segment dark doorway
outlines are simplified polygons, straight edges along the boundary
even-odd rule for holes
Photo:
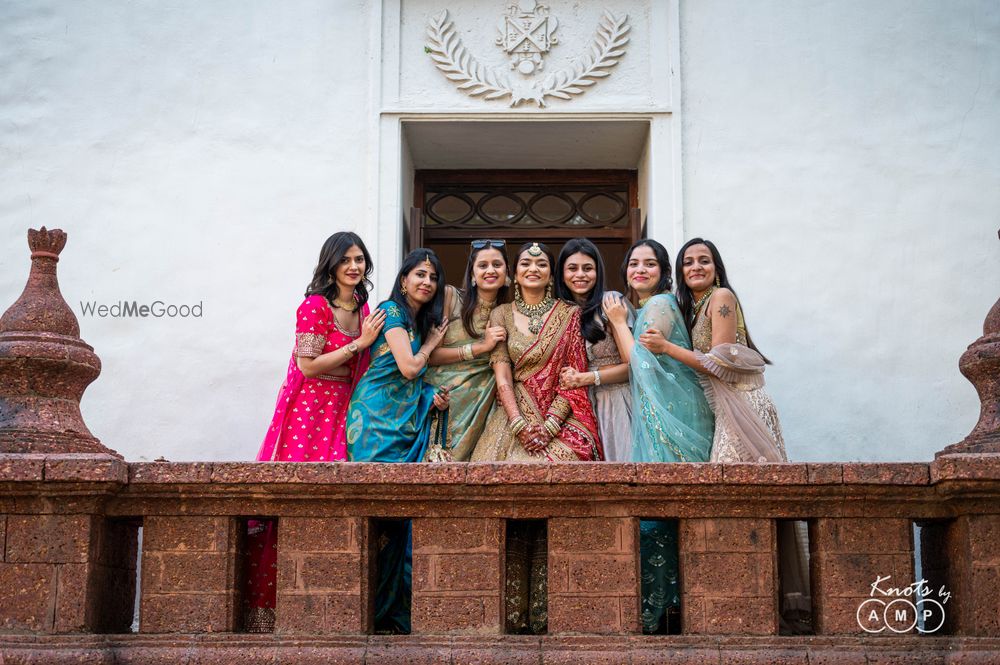
[[[424,246],[434,249],[442,259],[448,283],[459,286],[472,239],[487,238],[505,240],[511,253],[524,242],[545,242],[557,255],[564,243],[573,238],[587,237],[599,247],[606,264],[608,289],[623,290],[618,270],[628,246],[642,236],[641,214],[638,209],[637,171],[631,170],[418,170],[415,175],[414,204],[410,218],[408,249]]]

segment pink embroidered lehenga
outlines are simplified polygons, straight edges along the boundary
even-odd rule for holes
[[[297,366],[297,357],[314,358],[348,345],[360,336],[360,325],[356,331],[345,330],[339,325],[327,300],[321,295],[310,295],[298,308],[296,322],[296,342],[288,367],[286,378],[279,392],[274,415],[256,459],[265,462],[323,462],[346,460],[346,415],[353,389],[369,364],[368,348],[357,354],[344,366],[351,372],[344,376],[324,375],[314,378],[306,378]],[[277,536],[274,522],[267,520],[249,520],[246,547],[248,561],[244,599],[244,629],[248,632],[272,632],[274,627],[277,571],[276,548]],[[361,308],[360,321],[364,321],[370,310],[366,304]]]

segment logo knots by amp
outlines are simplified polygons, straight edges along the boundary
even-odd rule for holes
[[[926,580],[922,579],[904,587],[882,587],[892,576],[878,576],[871,586],[870,597],[860,603],[856,611],[858,625],[867,633],[881,633],[887,630],[897,633],[906,633],[915,629],[920,633],[928,634],[936,632],[943,626],[945,619],[945,606],[952,595],[943,585],[935,593]]]

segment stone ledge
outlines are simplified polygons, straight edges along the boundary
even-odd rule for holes
[[[161,636],[127,635],[30,636],[0,635],[0,661],[8,665],[81,662],[155,665],[182,662],[254,665],[285,663],[356,663],[360,664],[431,663],[530,664],[579,663],[682,664],[736,662],[752,665],[806,665],[814,663],[960,663],[964,665],[994,665],[1000,652],[1000,639],[957,637],[718,637],[696,636],[645,637],[591,636],[531,637],[511,636],[451,637],[425,636],[332,636],[327,638],[233,634],[197,635],[176,634]]]

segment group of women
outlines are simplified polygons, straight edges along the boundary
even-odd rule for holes
[[[421,248],[406,255],[388,298],[371,311],[368,304],[372,260],[359,236],[345,231],[328,238],[296,319],[296,343],[258,461],[456,462],[461,461],[763,462],[787,460],[775,407],[763,388],[764,357],[756,350],[718,249],[709,241],[695,237],[681,248],[676,262],[677,294],[666,249],[653,239],[640,240],[629,249],[620,270],[626,293],[605,291],[605,266],[597,247],[585,238],[568,241],[557,258],[543,243],[525,243],[509,258],[504,240],[473,240],[460,289],[445,285],[443,267],[433,250]],[[508,534],[506,621],[508,632],[543,633],[546,625],[544,528],[528,522]],[[643,521],[640,525],[642,569],[642,621],[645,632],[666,631],[679,605],[676,521]],[[410,522],[388,523],[380,542],[374,628],[381,632],[409,633]],[[251,523],[247,630],[268,630],[274,618],[275,524],[263,521]],[[789,599],[807,592],[790,590],[802,581],[784,584]]]

